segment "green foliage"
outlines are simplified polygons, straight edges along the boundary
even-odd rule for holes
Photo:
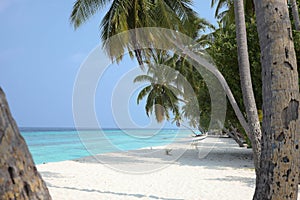
[[[212,9],[214,7],[216,8],[215,13],[215,18],[221,21],[222,27],[226,27],[231,25],[235,23],[234,1],[235,0],[211,0],[211,5]],[[248,23],[254,15],[255,13],[253,0],[244,0],[245,18]]]
[[[300,31],[294,30],[293,29],[293,34],[294,46],[297,59],[298,72],[299,80],[299,87],[300,85]],[[292,9],[290,5],[289,6],[289,15],[291,19],[292,27],[295,27],[292,13]],[[297,0],[297,4],[299,7],[300,3],[300,0]]]
[[[232,91],[235,98],[238,104],[242,111],[244,111],[244,107],[242,93],[240,85],[240,80],[238,62],[237,48],[235,27],[234,23],[223,28],[220,28],[213,33],[213,41],[209,45],[208,52],[213,59],[216,65],[225,78]],[[258,109],[262,109],[262,96],[261,75],[260,54],[260,50],[256,28],[255,22],[246,22],[247,30],[247,34],[249,57],[251,72],[252,82],[254,90],[255,98],[257,105]],[[240,125],[230,104],[228,102],[228,110],[226,118],[226,126],[228,127],[232,125],[238,128]]]
[[[236,41],[235,25],[231,24],[223,28],[220,28],[213,33],[213,41],[210,42],[207,50],[210,55],[213,59],[216,65],[227,81],[240,108],[244,110],[243,102],[242,93],[240,86],[240,80],[238,64],[237,46]],[[260,112],[262,109],[262,85],[261,76],[260,49],[256,25],[255,20],[250,20],[252,21],[246,23],[247,29],[247,37],[249,58],[251,69],[251,74],[254,93],[257,106],[259,113],[260,119],[262,119],[262,113]],[[239,130],[243,130],[240,125],[229,103],[228,105],[228,110],[226,118],[226,126],[228,127],[232,124],[233,126],[238,128]],[[300,66],[300,31],[293,31],[294,42],[297,59],[297,65]]]
[[[164,119],[169,120],[170,118],[170,113],[175,116],[179,115],[178,97],[182,95],[181,91],[175,87],[178,74],[175,70],[165,67],[166,64],[170,62],[171,57],[163,51],[161,51],[154,53],[152,58],[152,62],[149,62],[147,74],[137,76],[134,80],[134,82],[148,82],[148,85],[142,89],[138,95],[137,100],[138,105],[141,99],[146,98],[146,102],[145,109],[147,115],[154,113],[158,122],[162,122]]]
[[[240,82],[236,38],[234,20],[234,9],[232,0],[212,0],[212,5],[217,5],[216,16],[220,21],[220,28],[208,35],[199,35],[202,30],[213,27],[205,20],[197,17],[196,13],[191,8],[192,0],[116,0],[112,1],[106,0],[76,0],[70,18],[72,24],[76,29],[107,5],[110,6],[100,25],[101,29],[101,37],[104,44],[112,36],[131,29],[143,27],[162,27],[180,31],[198,41],[199,45],[207,47],[207,51],[210,55],[218,68],[225,78],[233,93],[241,110],[244,108]],[[190,125],[194,127],[201,126],[207,129],[210,122],[211,105],[208,87],[207,87],[203,78],[191,64],[187,62],[185,58],[154,51],[147,52],[140,50],[135,45],[135,39],[134,35],[121,45],[123,49],[112,49],[108,46],[105,46],[108,53],[111,57],[121,61],[122,57],[114,57],[127,50],[132,57],[136,57],[140,64],[147,60],[151,63],[162,64],[172,67],[181,74],[190,84],[197,97],[199,108],[201,112],[201,116],[195,111],[193,99],[189,99],[187,88],[182,88],[181,92],[175,89],[180,77],[154,66],[150,67],[147,74],[135,78],[136,82],[145,81],[151,83],[141,91],[138,97],[137,102],[146,97],[147,101],[145,109],[147,114],[154,112],[158,121],[170,118],[169,112],[173,114],[178,121],[182,116],[190,120]],[[255,23],[253,19],[254,11],[253,0],[245,0],[245,7],[249,58],[250,62],[253,87],[258,110],[262,110],[262,93],[261,74],[260,53],[259,42]],[[242,131],[242,129],[230,104],[228,104],[228,109],[225,126],[229,127],[232,125]],[[297,58],[297,63],[300,67],[300,32],[294,31],[294,41]],[[179,97],[183,98],[184,104],[181,111],[178,109]],[[139,50],[132,50],[134,48]],[[155,106],[158,104],[162,106]]]
[[[117,34],[133,29],[145,27],[161,27],[179,31],[188,35],[196,33],[194,31],[195,20],[198,20],[196,13],[191,9],[192,1],[188,0],[123,0],[76,0],[70,18],[71,23],[75,29],[82,25],[84,23],[103,8],[109,5],[109,9],[100,24],[101,32],[101,37],[103,44],[109,56],[117,61],[121,61],[123,53],[126,51],[130,52],[130,55],[135,56],[141,66],[143,63],[143,59],[148,56],[146,50],[141,50],[137,43],[135,34],[130,35],[127,40],[120,44],[120,48],[111,47],[110,45],[107,45],[108,39]]]
[[[299,87],[300,85],[300,32],[295,30],[293,32],[294,41],[294,45],[297,59],[298,72],[299,80]]]
[[[71,22],[75,29],[80,26],[104,7],[109,5],[109,10],[105,15],[101,23],[101,38],[105,48],[109,56],[117,61],[122,60],[122,54],[127,50],[131,56],[136,58],[140,65],[144,65],[145,61],[153,62],[160,65],[163,61],[155,59],[165,58],[160,52],[156,52],[152,49],[141,49],[136,40],[136,35],[134,31],[126,39],[120,43],[118,48],[112,47],[107,43],[109,38],[120,33],[137,28],[148,27],[161,27],[178,31],[198,40],[200,31],[204,30],[208,27],[212,27],[206,20],[199,18],[195,12],[191,9],[192,0],[121,0],[116,0],[112,1],[106,0],[76,0],[70,18]],[[162,70],[156,67],[150,66],[149,70],[147,75],[137,77],[135,81],[147,81],[151,84],[142,90],[138,97],[138,102],[147,95],[146,112],[148,114],[154,111],[158,121],[163,120],[163,117],[169,118],[169,110],[177,117],[179,116],[178,109],[176,105],[178,103],[177,94],[173,90],[169,90],[171,87],[170,82],[164,82],[163,78],[170,80]],[[181,68],[186,71],[185,75],[195,88],[199,88],[196,80],[201,80],[192,75],[191,71]],[[190,117],[194,115],[192,111],[191,106],[187,106],[184,115]],[[171,65],[176,68],[179,64],[175,61]],[[161,75],[156,73],[161,71]],[[156,106],[158,103],[162,107]],[[165,113],[162,108],[165,108]],[[164,63],[167,65],[171,63]],[[174,57],[172,56],[166,59]]]
[[[174,68],[182,75],[192,88],[187,88],[183,88],[183,98],[185,99],[185,103],[182,108],[181,115],[186,119],[188,119],[190,126],[196,128],[203,130],[208,130],[209,125],[210,121],[211,105],[209,92],[205,82],[203,78],[195,68],[192,64],[189,63],[186,59],[182,57],[178,58],[175,55],[176,64],[175,62]],[[192,89],[195,94],[197,99],[192,99],[194,98],[190,91],[188,90]]]

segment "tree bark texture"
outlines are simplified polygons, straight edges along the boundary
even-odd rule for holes
[[[287,2],[286,0],[255,0],[255,6],[261,54],[263,90],[263,109],[262,150],[260,167],[261,167],[260,173],[257,177],[256,188],[253,200],[297,200],[299,165],[299,123],[299,90],[296,58],[292,34],[292,29],[289,17]]]
[[[37,170],[34,164],[32,157],[24,140],[20,133],[14,120],[11,115],[4,93],[0,87],[0,200],[10,200],[14,199],[19,200],[50,200],[51,198],[48,190],[45,184]]]
[[[258,173],[260,166],[259,166],[261,150],[261,129],[257,111],[257,108],[253,91],[248,53],[247,37],[245,21],[244,3],[243,0],[234,0],[235,19],[236,27],[236,34],[238,54],[238,58],[240,77],[244,106],[246,111],[248,124],[250,133],[249,134],[252,145],[254,162],[256,173]]]

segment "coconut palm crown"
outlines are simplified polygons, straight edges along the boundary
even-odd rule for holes
[[[187,25],[198,17],[195,12],[191,8],[192,0],[76,0],[74,4],[70,19],[71,23],[75,29],[80,26],[94,15],[108,6],[110,6],[100,25],[101,31],[101,37],[103,44],[106,49],[109,56],[117,61],[121,60],[123,56],[118,56],[127,50],[129,50],[131,57],[135,56],[141,66],[143,63],[143,57],[145,57],[145,53],[138,44],[135,34],[130,35],[128,40],[122,45],[122,49],[118,49],[117,52],[111,46],[107,44],[108,39],[117,34],[133,29],[145,27],[158,27],[167,28],[179,31],[188,35],[190,30],[186,30]],[[192,22],[190,26],[192,28]]]
[[[146,82],[150,83],[139,92],[137,99],[138,105],[144,97],[147,97],[146,102],[145,109],[148,116],[154,111],[155,116],[157,121],[161,122],[165,119],[170,120],[170,112],[175,116],[179,116],[179,101],[178,96],[182,95],[182,93],[176,86],[176,80],[178,75],[177,71],[165,65],[169,62],[172,62],[172,58],[164,52],[156,52],[156,56],[153,58],[153,62],[148,65],[148,69],[147,74],[137,76],[134,80],[134,82]]]

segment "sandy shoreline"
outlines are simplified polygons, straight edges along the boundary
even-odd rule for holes
[[[198,151],[193,147],[185,145],[175,145],[166,148],[173,150],[167,156],[165,148],[161,149],[157,148],[153,149],[142,149],[125,153],[111,153],[100,155],[95,158],[91,157],[82,158],[75,161],[67,161],[37,165],[38,169],[46,182],[52,197],[54,200],[73,199],[131,199],[148,199],[177,200],[181,199],[196,200],[212,200],[216,199],[229,200],[252,199],[255,185],[255,175],[252,160],[251,149],[241,148],[232,140],[227,138],[207,138],[199,144]]]

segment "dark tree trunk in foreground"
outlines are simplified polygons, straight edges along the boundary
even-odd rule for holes
[[[257,179],[255,194],[253,200],[297,200],[299,164],[298,166],[299,152],[299,142],[298,138],[299,132],[299,92],[297,66],[292,35],[292,29],[289,17],[288,8],[286,0],[254,0],[257,19],[257,23],[261,52],[263,91],[263,123],[262,142],[261,167],[260,173]]]
[[[50,200],[51,198],[48,190],[45,184],[37,170],[34,163],[31,155],[25,142],[23,138],[20,134],[16,124],[14,120],[11,115],[5,96],[1,88],[0,89],[0,199],[3,200],[17,199],[18,200]]]
[[[243,98],[244,106],[246,111],[248,124],[250,133],[249,134],[252,146],[253,152],[254,163],[256,171],[256,175],[259,171],[259,166],[261,150],[261,129],[254,95],[253,90],[251,78],[250,67],[249,59],[248,54],[247,37],[245,21],[244,4],[243,0],[234,0],[235,19],[236,27],[236,34],[238,54],[238,59],[240,78]]]

